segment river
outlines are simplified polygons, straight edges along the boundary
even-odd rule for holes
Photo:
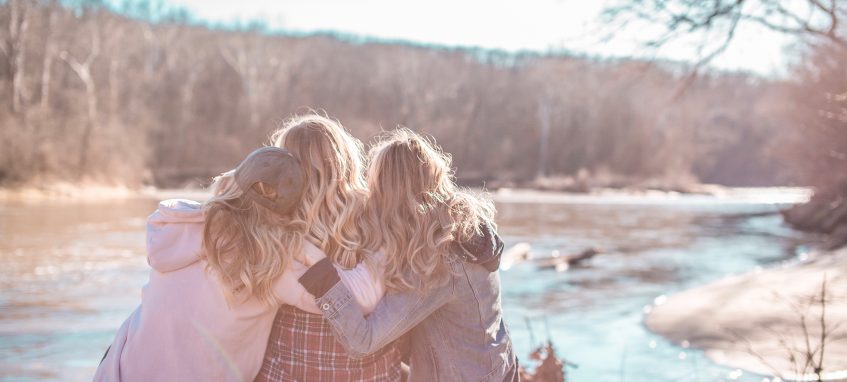
[[[671,343],[643,328],[643,313],[668,294],[724,277],[794,259],[813,238],[787,228],[775,211],[805,196],[798,190],[739,190],[723,197],[666,195],[626,196],[581,196],[534,193],[497,194],[498,222],[507,247],[523,242],[531,244],[533,256],[575,253],[592,246],[603,252],[584,265],[561,272],[538,269],[533,262],[522,262],[502,271],[503,303],[518,355],[525,360],[534,345],[550,339],[568,363],[568,381],[762,381],[762,377],[714,365],[698,350]],[[156,207],[155,198],[97,202],[0,203],[0,378],[10,381],[88,381],[118,326],[140,301],[140,288],[147,281],[148,269],[144,254],[144,218]]]

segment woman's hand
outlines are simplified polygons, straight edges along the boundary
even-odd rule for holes
[[[308,241],[304,241],[302,253],[295,257],[299,261],[308,267],[310,267],[316,263],[326,258],[326,254],[321,250],[317,247]]]

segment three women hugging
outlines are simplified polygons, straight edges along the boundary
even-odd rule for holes
[[[122,325],[94,376],[95,381],[433,381],[518,381],[518,365],[503,317],[498,269],[503,245],[495,229],[493,202],[458,188],[452,175],[450,159],[433,142],[403,128],[387,133],[371,148],[366,175],[361,144],[334,120],[312,114],[293,118],[272,135],[272,145],[252,152],[237,168],[214,178],[211,198],[203,203],[180,199],[163,201],[149,218],[147,228],[148,262],[153,269],[142,291],[142,303]]]

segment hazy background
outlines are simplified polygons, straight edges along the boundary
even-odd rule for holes
[[[733,186],[817,185],[823,175],[830,183],[832,162],[843,163],[843,137],[830,130],[847,119],[843,106],[844,52],[823,41],[749,22],[733,25],[731,43],[723,44],[728,24],[719,17],[704,30],[676,25],[676,37],[666,38],[667,23],[652,21],[624,6],[646,9],[664,1],[470,1],[466,2],[316,1],[311,2],[239,1],[54,1],[14,0],[2,3],[3,36],[0,84],[0,184],[13,187],[65,181],[94,184],[169,187],[198,186],[215,174],[230,168],[292,113],[320,110],[337,119],[365,142],[382,130],[402,125],[434,136],[453,156],[459,180],[467,185],[524,186],[582,191],[599,186],[692,190],[700,182]]]
[[[401,125],[433,136],[452,156],[460,183],[490,189],[498,209],[498,229],[508,247],[529,247],[533,259],[501,268],[504,314],[523,365],[533,369],[530,351],[548,339],[567,362],[568,381],[769,381],[768,371],[736,357],[717,361],[703,350],[737,348],[739,338],[701,331],[720,316],[749,324],[741,335],[758,338],[760,349],[779,345],[782,334],[800,330],[790,309],[770,317],[757,298],[732,299],[746,292],[784,286],[742,282],[737,289],[713,299],[705,314],[692,317],[683,305],[679,328],[688,339],[654,334],[643,325],[653,308],[674,306],[674,294],[742,273],[756,279],[779,267],[793,286],[818,286],[821,278],[797,264],[818,256],[832,260],[822,271],[847,273],[847,252],[828,252],[847,245],[847,2],[840,0],[628,0],[428,1],[114,0],[110,1],[0,0],[0,264],[0,379],[12,381],[89,380],[119,325],[138,305],[149,271],[144,252],[145,219],[161,198],[204,196],[196,191],[217,174],[234,166],[291,115],[316,110],[337,119],[365,144],[382,131]],[[808,361],[817,371],[841,368],[847,346],[829,341],[825,367]],[[831,304],[832,321],[847,321],[842,305]],[[847,278],[832,278],[832,290],[847,290]],[[801,189],[739,188],[735,186],[809,186]],[[782,323],[779,332],[750,322]],[[774,359],[802,356],[778,350]],[[575,254],[596,254],[577,263]]]

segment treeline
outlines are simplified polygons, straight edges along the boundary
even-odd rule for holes
[[[847,245],[847,46],[821,45],[813,48],[807,53],[806,58],[795,70],[797,84],[793,87],[790,113],[796,126],[787,133],[784,157],[790,159],[785,162],[804,184],[814,185],[816,191],[810,202],[785,211],[786,220],[798,228],[827,234],[826,247],[833,249]]]
[[[190,23],[183,13],[149,22],[92,3],[69,5],[55,1],[10,0],[0,5],[0,184],[19,184],[62,179],[176,186],[226,170],[265,139],[281,120],[293,113],[322,108],[365,142],[381,130],[401,125],[433,135],[453,156],[460,178],[471,181],[525,182],[540,177],[612,173],[631,178],[713,182],[731,185],[769,185],[809,179],[793,177],[774,161],[775,153],[792,152],[792,141],[779,138],[798,133],[796,115],[815,114],[817,95],[797,94],[797,85],[736,73],[707,73],[687,81],[685,68],[678,64],[595,59],[557,54],[521,54],[352,40],[326,35],[294,36],[259,30],[224,30]],[[843,70],[836,60],[833,70]]]

